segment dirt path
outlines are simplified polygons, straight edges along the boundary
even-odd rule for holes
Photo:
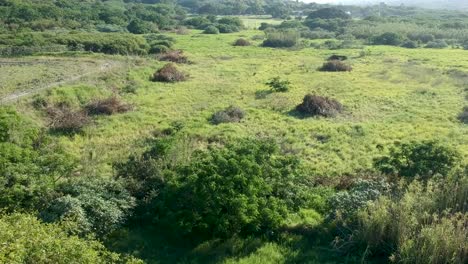
[[[7,95],[0,98],[0,104],[7,104],[16,101],[21,98],[38,93],[38,92],[72,82],[82,79],[84,77],[92,75],[98,73],[106,73],[120,65],[121,64],[113,61],[106,61],[99,66],[98,71],[94,70],[63,80],[51,83],[32,89],[24,91],[17,91],[13,93]],[[16,63],[21,63],[20,61]]]

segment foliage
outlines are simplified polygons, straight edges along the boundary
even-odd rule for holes
[[[156,208],[155,216],[159,225],[169,228],[174,234],[189,235],[194,238],[227,237],[237,234],[250,234],[270,232],[280,227],[289,212],[295,212],[301,205],[303,187],[300,183],[299,166],[298,160],[292,157],[281,155],[276,145],[269,141],[243,140],[235,144],[229,144],[223,148],[212,148],[207,152],[196,153],[189,165],[179,167],[176,171],[177,176],[168,178],[167,183],[156,200]]]
[[[5,108],[0,108],[0,208],[10,211],[30,211],[38,208],[42,205],[44,200],[52,194],[55,183],[59,179],[68,177],[72,172],[76,165],[76,161],[59,146],[53,143],[50,138],[40,132],[39,130],[32,122],[28,121],[11,109]]]
[[[212,25],[210,25],[206,27],[203,32],[205,34],[219,34],[220,32],[218,28]]]
[[[375,45],[390,45],[397,46],[401,44],[403,40],[402,36],[396,33],[390,32],[386,32],[381,35],[377,36],[372,39],[372,43]]]
[[[438,40],[434,41],[428,42],[426,46],[425,47],[425,48],[429,48],[440,49],[447,48],[448,46],[447,42],[446,42],[443,40]]]
[[[408,40],[408,41],[403,42],[401,45],[401,47],[413,49],[416,48],[418,48],[418,44],[416,42]]]
[[[187,74],[177,69],[177,68],[174,63],[169,63],[164,66],[160,69],[156,71],[153,75],[151,80],[154,82],[166,82],[171,83],[184,81],[188,78]]]
[[[177,63],[188,63],[190,62],[188,58],[183,52],[182,50],[175,50],[173,51],[169,51],[164,53],[159,56],[159,60],[162,61],[167,61]]]
[[[41,217],[45,222],[71,221],[75,223],[77,228],[73,231],[79,234],[96,234],[102,236],[107,235],[118,228],[125,223],[126,219],[130,216],[131,210],[135,205],[135,200],[128,192],[120,181],[105,179],[86,177],[79,178],[61,183],[56,189],[60,196],[49,202],[47,208],[40,213]]]
[[[295,31],[275,31],[273,32],[267,33],[267,39],[263,41],[263,46],[266,47],[283,47],[287,48],[295,46],[298,42],[299,38],[299,34]]]
[[[252,44],[249,41],[243,38],[240,38],[236,40],[233,45],[236,46],[249,46]]]
[[[136,20],[132,20],[127,27],[127,28],[130,33],[137,34],[145,34],[152,33],[156,31],[157,31],[154,27],[154,25],[149,22],[138,19],[134,19]]]
[[[458,119],[461,120],[459,121],[465,124],[468,124],[468,106],[466,107],[464,107],[462,112],[458,115]]]
[[[337,8],[323,8],[310,13],[307,18],[310,19],[347,19],[352,18],[347,13]]]
[[[330,98],[318,96],[317,95],[307,94],[304,98],[302,103],[297,106],[296,110],[300,113],[307,116],[318,116],[331,117],[336,115],[336,114],[341,112],[343,108],[342,104],[335,100]]]
[[[319,70],[321,71],[332,72],[342,72],[351,71],[352,69],[353,68],[349,65],[345,63],[340,60],[332,60],[325,62]]]
[[[49,118],[49,123],[48,125],[50,129],[57,132],[69,134],[81,132],[84,127],[91,121],[86,111],[80,109],[76,110],[67,105],[62,103],[62,104],[47,107],[46,111]]]
[[[5,215],[0,217],[0,243],[2,246],[0,253],[0,262],[5,263],[61,263],[65,264],[70,263],[143,263],[135,259],[127,259],[117,254],[109,252],[99,241],[82,239],[75,236],[70,236],[57,225],[49,224],[43,224],[34,217],[26,214],[13,214],[11,215]]]
[[[287,92],[291,83],[290,81],[286,80],[281,80],[280,77],[274,77],[266,83],[271,89],[274,92]]]
[[[454,149],[435,141],[423,141],[421,142],[398,143],[391,147],[388,155],[375,159],[375,167],[382,172],[386,174],[395,175],[412,178],[418,176],[426,179],[438,174],[443,175],[447,175],[451,169],[456,166],[460,158],[460,154]]]
[[[211,118],[211,122],[216,125],[223,123],[227,123],[240,122],[245,116],[245,112],[241,109],[237,107],[233,106],[229,106],[229,107],[221,111],[215,112]]]

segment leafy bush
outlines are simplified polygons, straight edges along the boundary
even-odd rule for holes
[[[62,229],[58,225],[48,224],[43,224],[34,217],[26,214],[13,214],[0,217],[0,243],[3,247],[0,251],[0,262],[5,263],[35,263],[39,264],[54,263],[60,264],[77,263],[132,263],[136,264],[142,262],[135,259],[127,260],[119,255],[108,251],[100,242],[93,240],[82,239],[76,236],[70,236]]]
[[[220,33],[232,33],[240,31],[240,28],[234,25],[221,24],[217,24],[216,26],[218,29]]]
[[[396,33],[392,32],[386,32],[381,35],[377,36],[372,39],[372,43],[375,45],[388,45],[397,46],[401,44],[403,40],[403,37],[400,35]]]
[[[205,17],[199,16],[197,17],[190,18],[184,21],[184,24],[191,27],[198,29],[203,29],[212,24],[212,21],[211,21]]]
[[[145,34],[152,33],[157,31],[155,27],[152,23],[138,19],[134,19],[129,23],[127,27],[128,31],[134,34]]]
[[[239,38],[241,39],[237,39],[234,43],[233,45],[236,46],[249,46],[252,44],[249,41],[243,38]]]
[[[227,123],[240,122],[245,116],[245,112],[241,109],[237,107],[233,106],[231,106],[221,111],[219,111],[212,115],[211,122],[216,125],[223,123]]]
[[[189,63],[188,57],[184,54],[182,50],[177,50],[173,51],[169,51],[164,53],[159,56],[159,60],[162,61],[167,61],[177,63]]]
[[[468,124],[468,106],[466,107],[464,107],[462,112],[458,115],[458,118],[462,123],[467,124]]]
[[[176,66],[172,63],[169,63],[164,66],[160,69],[154,73],[151,80],[154,82],[167,82],[171,83],[184,81],[188,79],[188,75],[183,72],[179,71]]]
[[[334,19],[338,18],[343,19],[347,19],[352,18],[347,13],[337,8],[323,8],[317,10],[310,13],[307,18],[310,19]]]
[[[298,160],[292,157],[281,155],[277,146],[269,141],[240,140],[237,144],[229,144],[223,148],[212,148],[208,151],[196,153],[190,164],[177,168],[177,177],[167,178],[167,185],[161,190],[156,202],[155,218],[160,226],[170,230],[175,234],[188,235],[196,239],[218,237],[224,238],[239,234],[255,234],[273,231],[281,226],[288,213],[297,211],[303,203],[304,186],[301,182]]]
[[[81,110],[74,110],[70,107],[64,104],[60,104],[56,106],[51,106],[46,109],[46,111],[49,117],[49,128],[57,132],[66,133],[76,133],[81,131],[90,121],[90,119],[85,111]]]
[[[289,89],[290,83],[291,85],[290,81],[286,80],[281,80],[280,77],[275,77],[266,83],[271,89],[274,92],[287,92]]]
[[[112,96],[106,99],[96,100],[92,102],[85,106],[85,107],[87,114],[92,115],[112,115],[118,113],[123,113],[131,110],[132,108],[130,105],[123,103],[120,99],[115,96]]]
[[[401,45],[401,47],[413,49],[416,48],[418,48],[418,44],[416,42],[412,41],[408,41],[410,40],[403,42]]]
[[[41,218],[47,222],[70,221],[74,222],[76,226],[74,231],[82,235],[94,233],[101,236],[105,236],[124,224],[135,204],[135,198],[132,198],[121,182],[109,179],[104,179],[87,177],[68,181],[60,184],[57,189],[61,196],[51,201],[46,209],[41,212]]]
[[[437,41],[432,41],[426,44],[425,48],[429,48],[440,49],[447,48],[448,46],[447,42],[443,40],[435,40]]]
[[[374,163],[376,168],[383,173],[393,175],[398,175],[404,177],[408,177],[412,178],[418,176],[425,178],[428,178],[438,174],[443,175],[447,175],[452,168],[458,163],[460,154],[457,151],[450,147],[446,146],[434,141],[423,141],[421,142],[400,143],[394,145],[390,150],[388,155],[375,159]]]
[[[206,34],[219,34],[220,32],[218,28],[212,25],[209,25],[211,26],[207,26],[204,30],[203,33]]]
[[[330,117],[334,116],[339,113],[343,110],[342,104],[335,100],[330,98],[309,94],[304,97],[304,98],[302,103],[295,108],[300,113],[307,116],[319,116]]]
[[[295,46],[298,42],[299,38],[299,33],[295,31],[274,31],[276,32],[267,33],[267,39],[263,41],[263,46],[266,47],[291,47]]]
[[[325,62],[321,68],[319,68],[320,71],[333,72],[337,72],[352,71],[352,67],[349,65],[339,60],[333,60]]]

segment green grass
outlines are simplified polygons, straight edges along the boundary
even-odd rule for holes
[[[467,81],[446,72],[454,69],[464,71],[468,68],[468,62],[464,59],[467,51],[451,49],[438,50],[428,49],[408,49],[384,46],[367,47],[369,56],[359,57],[361,50],[340,50],[336,51],[307,48],[296,50],[275,49],[259,47],[259,41],[249,47],[235,47],[231,44],[239,37],[252,37],[261,31],[244,31],[236,34],[218,35],[204,35],[197,31],[189,35],[173,35],[177,40],[176,48],[183,49],[194,63],[190,65],[179,65],[180,69],[190,74],[190,80],[172,85],[149,82],[150,75],[165,63],[149,58],[133,62],[127,74],[123,71],[97,79],[89,86],[64,86],[49,93],[49,97],[56,101],[65,96],[82,103],[98,95],[110,94],[113,90],[122,88],[129,79],[137,83],[138,94],[123,94],[124,99],[135,105],[135,110],[129,113],[108,117],[101,117],[81,135],[59,138],[74,154],[87,156],[88,149],[100,152],[93,163],[99,165],[104,173],[111,173],[110,162],[124,159],[131,152],[139,149],[139,140],[150,135],[153,131],[166,128],[174,121],[182,121],[186,133],[206,137],[218,137],[231,138],[250,136],[274,137],[284,148],[300,155],[319,175],[339,175],[371,168],[373,158],[381,154],[378,145],[386,146],[396,141],[436,139],[460,149],[466,158],[468,154],[467,126],[457,122],[456,117],[466,102],[464,88]],[[345,112],[335,118],[298,118],[290,113],[308,92],[335,98],[344,104]],[[245,109],[247,113],[246,119],[238,124],[211,125],[208,120],[212,113],[233,104]],[[329,73],[316,71],[328,56],[337,53],[349,56],[354,70],[349,73]],[[292,82],[292,87],[288,93],[264,93],[268,88],[264,83],[277,75]],[[37,113],[28,107],[22,107],[24,112]]]

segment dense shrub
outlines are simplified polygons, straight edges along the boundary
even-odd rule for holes
[[[85,111],[81,110],[74,110],[70,107],[64,104],[60,104],[55,106],[51,106],[46,109],[46,111],[49,117],[49,128],[55,131],[65,133],[73,133],[80,132],[90,121],[90,119]]]
[[[426,179],[438,174],[443,175],[447,175],[452,168],[458,163],[460,154],[455,150],[448,146],[446,146],[434,141],[423,141],[421,142],[399,143],[391,147],[388,155],[375,159],[375,167],[383,173],[393,175],[398,175],[404,177],[414,177],[419,176]]]
[[[300,113],[306,116],[319,116],[330,117],[334,116],[339,113],[343,110],[342,104],[335,100],[330,98],[309,94],[304,97],[304,98],[302,103],[295,108]]]
[[[348,19],[352,18],[345,12],[337,8],[324,8],[314,11],[309,14],[307,18],[310,19],[338,19],[336,18],[343,19]]]
[[[128,31],[134,34],[146,34],[156,32],[157,30],[153,24],[149,22],[138,19],[135,19],[130,22],[127,27]]]
[[[216,26],[218,29],[220,33],[232,33],[240,31],[240,28],[234,25],[221,24],[217,24]]]
[[[207,26],[204,30],[203,33],[206,34],[219,34],[220,32],[218,28],[212,25],[209,25],[211,26]]]
[[[0,263],[35,263],[39,264],[54,263],[60,264],[77,263],[131,263],[136,264],[142,262],[135,259],[127,260],[117,254],[109,252],[101,243],[95,240],[83,239],[76,236],[70,236],[60,226],[51,224],[43,224],[34,217],[26,214],[14,214],[0,217],[0,243],[3,247],[0,251]]]
[[[380,35],[372,38],[372,43],[375,45],[388,45],[397,46],[401,44],[403,40],[403,37],[400,35],[396,33],[392,32],[387,32]]]
[[[168,51],[160,55],[159,58],[160,61],[167,61],[177,63],[189,63],[188,57],[184,54],[182,50],[175,50],[173,51]]]
[[[203,29],[212,24],[212,21],[211,21],[205,17],[199,16],[191,18],[190,18],[184,21],[184,24],[191,27],[198,29]]]
[[[187,74],[177,69],[177,68],[174,63],[169,63],[164,66],[160,69],[155,72],[151,80],[154,82],[168,82],[170,83],[179,82],[187,80],[188,76]]]
[[[463,123],[468,124],[468,107],[464,107],[462,112],[458,115],[458,119]]]
[[[227,123],[240,122],[245,116],[245,112],[241,109],[237,107],[233,106],[231,106],[221,111],[216,112],[211,118],[211,122],[216,125],[223,123]]]
[[[336,72],[351,71],[352,69],[353,68],[349,65],[339,60],[330,60],[332,61],[325,62],[321,68],[318,69],[321,71],[332,72]]]
[[[447,42],[443,40],[435,40],[437,41],[432,41],[426,44],[425,48],[429,48],[440,49],[447,48],[448,46]]]
[[[290,81],[286,80],[281,80],[280,77],[276,77],[274,78],[273,78],[266,83],[271,89],[272,92],[287,92],[289,89],[290,83],[291,85]]]
[[[132,109],[130,105],[123,103],[119,98],[115,96],[108,97],[110,98],[104,99],[96,100],[92,102],[85,106],[86,112],[90,115],[112,115],[118,113],[123,113],[128,111]]]
[[[48,207],[40,213],[42,219],[47,222],[72,221],[76,226],[73,231],[81,235],[86,235],[94,233],[100,236],[105,236],[124,224],[130,215],[130,211],[135,205],[135,198],[132,198],[121,182],[110,179],[86,177],[75,179],[61,183],[56,190],[62,195],[48,203]]]
[[[177,168],[177,177],[167,178],[167,185],[160,191],[160,195],[155,199],[156,205],[155,219],[160,226],[170,230],[175,234],[186,235],[198,239],[218,237],[225,238],[238,234],[250,235],[255,234],[263,234],[274,231],[280,227],[289,213],[297,211],[305,201],[305,188],[301,181],[298,159],[290,156],[281,155],[277,146],[269,141],[241,140],[234,144],[229,144],[223,148],[212,147],[207,151],[196,153],[189,164]]]
[[[286,47],[286,48],[295,46],[298,42],[299,38],[299,33],[295,31],[274,31],[276,32],[267,33],[267,39],[263,41],[263,46],[266,47]]]
[[[408,40],[408,41],[403,42],[401,45],[401,47],[413,49],[416,48],[418,48],[418,44],[416,42]]]
[[[243,38],[240,38],[236,40],[233,45],[236,46],[249,46],[252,44],[249,41]]]

